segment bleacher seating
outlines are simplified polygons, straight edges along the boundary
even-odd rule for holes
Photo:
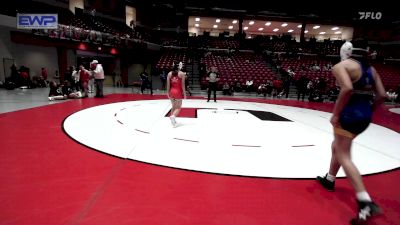
[[[315,56],[309,56],[303,55],[298,57],[292,58],[281,58],[282,63],[281,68],[282,70],[286,71],[291,68],[295,74],[294,76],[294,80],[298,80],[301,75],[305,75],[307,77],[311,80],[315,80],[317,78],[323,79],[327,82],[327,87],[330,88],[335,86],[335,78],[330,70],[325,69],[329,64],[333,65],[333,61],[328,59]],[[320,70],[314,70],[310,68],[313,63],[319,66]]]
[[[156,65],[157,70],[158,69],[164,69],[162,68],[171,69],[174,62],[184,62],[182,63],[186,64],[186,58],[187,58],[186,54],[186,50],[172,49],[166,49],[163,53],[158,62]]]
[[[128,46],[129,41],[142,43],[146,40],[169,46],[177,46],[190,49],[218,49],[222,51],[212,51],[201,60],[207,67],[216,66],[221,76],[220,86],[226,81],[232,83],[236,78],[243,85],[249,77],[253,79],[256,86],[268,79],[274,79],[277,75],[269,69],[263,58],[256,57],[255,53],[237,51],[237,50],[249,49],[259,52],[263,50],[274,52],[288,53],[295,57],[282,58],[281,69],[286,70],[291,67],[295,73],[294,80],[298,79],[300,75],[305,75],[311,79],[322,78],[327,82],[329,88],[335,86],[335,80],[330,71],[323,68],[329,63],[334,64],[339,60],[332,60],[325,57],[329,55],[338,57],[340,48],[343,42],[327,40],[318,43],[314,38],[303,43],[296,42],[290,35],[280,36],[257,36],[247,40],[240,40],[236,37],[215,37],[205,36],[189,37],[183,33],[177,34],[173,32],[168,35],[164,32],[151,30],[144,32],[143,28],[133,29],[125,24],[123,20],[105,18],[100,16],[94,16],[80,12],[75,15],[68,9],[34,1],[29,1],[24,4],[18,6],[18,13],[57,13],[59,17],[59,30],[34,30],[33,34],[44,35],[53,38],[66,39],[76,41],[87,41],[107,45]],[[395,89],[400,83],[400,67],[396,65],[385,65],[381,63],[373,63],[375,67],[380,74],[385,87]],[[158,69],[166,68],[170,69],[174,61],[187,62],[187,51],[180,48],[174,48],[165,51],[156,65]],[[378,51],[380,59],[387,58],[386,52],[390,55],[398,55],[398,47],[379,45],[375,44],[373,49]],[[320,70],[309,70],[310,65],[315,62],[319,65]],[[203,88],[207,83],[203,75],[201,82]],[[301,68],[304,64],[305,69]],[[309,54],[314,56],[305,56]]]
[[[336,86],[335,79],[331,72],[323,69],[329,63],[334,65],[337,60],[333,59],[322,58],[317,56],[301,56],[298,58],[282,58],[282,69],[285,70],[289,69],[290,66],[295,73],[294,79],[297,80],[302,74],[313,80],[318,77],[319,78],[323,78],[327,83],[329,88]],[[380,75],[383,83],[386,89],[396,89],[397,86],[400,85],[400,65],[387,65],[380,63],[376,62],[372,64]],[[314,63],[318,64],[321,70],[315,71],[310,70],[310,66]],[[301,67],[305,66],[304,71]]]
[[[219,85],[221,86],[226,82],[232,85],[236,78],[243,87],[249,78],[253,79],[254,85],[256,87],[262,83],[264,83],[268,80],[272,80],[275,78],[275,74],[268,68],[266,62],[260,57],[251,52],[238,52],[232,53],[229,57],[229,53],[213,51],[206,54],[202,61],[208,68],[212,67],[216,67],[218,71],[220,76],[220,80]],[[202,88],[206,88],[208,84],[204,75],[201,79],[201,84]]]
[[[397,63],[397,65],[390,65],[379,63],[374,63],[373,65],[374,67],[380,75],[383,83],[385,87],[387,90],[392,89],[396,90],[397,88],[400,84],[400,67]]]

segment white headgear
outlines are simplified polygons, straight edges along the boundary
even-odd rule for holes
[[[354,50],[359,51],[367,52],[369,51],[369,47],[365,48],[367,49],[361,48],[354,48],[352,43],[347,41],[341,47],[340,52],[340,56],[342,61],[347,59],[351,57],[349,56],[361,56],[357,54],[353,54],[353,52]]]
[[[183,66],[183,63],[181,62],[179,62],[179,70],[182,70]]]
[[[352,43],[347,41],[347,42],[344,43],[341,47],[340,52],[340,56],[342,61],[348,59],[352,55],[353,47]]]

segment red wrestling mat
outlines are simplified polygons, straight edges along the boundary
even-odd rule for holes
[[[156,96],[119,94],[107,96],[103,99],[83,99],[9,113],[0,114],[0,134],[1,138],[0,165],[0,224],[58,224],[141,224],[145,225],[156,224],[178,225],[187,224],[227,225],[231,224],[250,225],[254,224],[293,225],[328,224],[334,225],[347,224],[356,211],[353,191],[346,179],[338,179],[336,192],[331,193],[324,190],[313,180],[267,179],[217,175],[193,172],[155,166],[105,155],[82,146],[67,137],[62,131],[61,124],[65,117],[84,108],[115,102],[147,99],[160,99],[166,96]],[[390,172],[364,177],[365,183],[371,195],[384,211],[383,215],[367,223],[387,225],[400,224],[400,169]],[[330,111],[334,105],[326,103],[304,103],[295,101],[250,99],[240,99],[240,101],[263,102]],[[383,109],[376,113],[374,122],[400,132],[400,116]],[[193,111],[182,111],[182,116],[192,117]]]

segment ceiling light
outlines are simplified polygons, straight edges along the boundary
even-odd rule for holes
[[[341,34],[343,32],[339,31],[336,31],[335,34]]]
[[[200,18],[195,18],[196,23],[197,22],[200,21]]]
[[[313,27],[313,29],[317,29],[321,27],[317,25]]]
[[[232,29],[233,29],[233,26],[230,26],[227,28]]]
[[[305,30],[304,33],[308,33],[308,30]]]
[[[213,28],[218,28],[218,25],[213,25]]]
[[[239,21],[236,20],[233,20],[232,23],[235,24]]]
[[[284,23],[280,26],[285,27],[289,24],[285,23]]]
[[[332,30],[335,31],[333,30],[338,30],[340,28],[338,27],[334,27],[330,29]]]
[[[199,24],[195,24],[195,27],[199,27]]]
[[[216,23],[220,23],[220,19],[216,19]]]
[[[254,23],[254,21],[250,21],[249,24],[249,25],[253,25]]]
[[[298,25],[297,28],[302,28],[302,25]]]
[[[276,28],[272,30],[275,32],[280,31],[278,30],[280,29]]]
[[[294,30],[291,29],[287,31],[290,33],[294,31]]]
[[[258,28],[258,31],[262,31],[264,29],[262,28]]]
[[[265,23],[266,26],[270,26],[271,24],[271,22],[269,22]]]
[[[323,35],[324,34],[327,32],[320,32],[319,34]]]

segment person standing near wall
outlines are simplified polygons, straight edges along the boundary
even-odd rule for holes
[[[103,90],[104,75],[104,71],[102,65],[98,63],[98,61],[97,60],[93,60],[91,64],[91,67],[92,71],[95,81],[96,89],[96,93],[95,97],[98,98],[102,98],[104,97]]]
[[[216,93],[217,89],[218,81],[219,80],[217,71],[216,67],[211,67],[211,71],[208,73],[208,77],[206,78],[208,81],[209,86],[208,89],[208,98],[207,102],[211,101],[210,100],[212,90],[214,94],[214,102],[216,102]]]

